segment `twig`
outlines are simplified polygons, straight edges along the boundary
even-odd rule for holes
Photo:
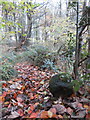
[[[79,67],[80,65],[80,64],[89,58],[90,58],[90,56],[87,55],[86,57],[81,60],[80,61],[78,64]]]

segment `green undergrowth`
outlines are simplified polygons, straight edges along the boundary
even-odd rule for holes
[[[12,52],[7,52],[2,55],[0,59],[0,65],[1,63],[0,71],[1,75],[0,73],[0,79],[4,80],[8,80],[17,75],[17,71],[14,68],[14,67],[16,63],[27,62],[37,66],[41,69],[46,69],[46,68],[50,70],[57,71],[58,71],[58,69],[56,65],[56,54],[55,52],[51,52],[47,47],[36,45],[38,46],[33,46],[33,47],[25,51],[20,52],[10,51]]]

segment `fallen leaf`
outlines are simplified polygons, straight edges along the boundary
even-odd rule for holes
[[[37,118],[38,113],[32,113],[29,118]]]
[[[31,114],[32,112],[32,110],[28,110],[28,114]]]
[[[23,108],[23,104],[22,104],[18,102],[18,106],[19,106]]]
[[[79,102],[75,102],[71,103],[68,103],[68,105],[74,109],[77,109]]]
[[[83,98],[79,101],[82,103],[89,103],[89,99],[85,98]]]
[[[9,104],[8,100],[7,102],[4,102],[4,105],[9,105]]]
[[[8,108],[11,108],[12,105],[10,104],[9,103]]]
[[[42,93],[45,95],[48,93],[45,91]]]
[[[34,90],[35,92],[35,88],[31,88],[32,93]]]
[[[16,98],[19,103],[20,103],[24,100],[20,97],[18,95],[17,98]]]
[[[59,118],[63,118],[63,116],[62,115],[58,115]]]
[[[37,102],[34,104],[35,106],[39,105],[39,102]]]
[[[15,82],[15,84],[11,85],[10,86],[11,89],[19,89],[19,91],[22,87],[19,83]]]
[[[35,107],[36,106],[32,105],[30,106],[30,110],[32,110],[33,111]]]
[[[7,92],[4,91],[2,95],[4,98],[5,96],[6,98]]]
[[[8,81],[9,84],[14,84],[14,82],[12,81]]]
[[[23,94],[23,92],[21,91],[17,91],[17,94]]]
[[[15,98],[16,100],[17,95],[15,92],[13,95],[14,100]]]
[[[55,108],[58,114],[64,114],[66,112],[66,108],[62,105],[58,104],[57,105],[53,105],[53,108]]]
[[[67,113],[70,115],[72,115],[73,111],[69,106],[66,110],[66,114]]]
[[[83,105],[85,106],[83,107],[88,109],[89,106],[87,105]]]
[[[28,78],[27,77],[27,75],[22,75],[21,77],[24,79]]]
[[[40,95],[36,94],[35,93],[34,98],[38,98],[38,96]]]
[[[42,111],[40,118],[48,118],[48,111]]]
[[[86,115],[86,119],[89,120],[90,118],[90,113],[89,113]]]
[[[24,113],[22,109],[18,109],[18,111],[17,111],[21,117],[22,115],[23,117]]]
[[[25,90],[25,86],[22,86],[21,90],[23,90],[21,91]]]
[[[54,114],[53,114],[52,118],[57,118],[58,120],[58,115]]]
[[[44,100],[48,100],[49,99],[48,95],[47,97],[44,97]]]
[[[52,118],[53,114],[51,111],[48,111],[48,118]]]
[[[44,83],[44,81],[42,81],[39,83],[43,85]]]
[[[82,108],[82,104],[80,103],[78,103],[77,107]]]
[[[3,82],[2,87],[6,87],[7,85],[8,84],[4,83]]]
[[[85,108],[88,110],[86,111],[90,111],[90,106],[86,105],[84,105],[84,109]]]
[[[4,102],[5,100],[6,99],[2,96],[0,96],[0,103]]]
[[[10,119],[11,118],[16,118],[20,116],[18,112],[15,111],[10,113],[12,114],[11,115],[7,117]]]
[[[8,89],[7,94],[9,94],[13,91],[9,90]]]
[[[54,114],[56,114],[56,109],[54,108],[50,108],[49,111],[50,111]]]
[[[86,116],[87,112],[85,108],[81,110],[80,110],[76,113],[76,117],[78,115],[79,118],[84,118]]]
[[[29,93],[29,96],[32,101],[34,98],[33,93]]]

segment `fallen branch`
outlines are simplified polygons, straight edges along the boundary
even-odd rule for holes
[[[80,64],[89,58],[90,58],[90,56],[87,55],[86,57],[81,60],[80,61],[78,64],[78,66],[82,66]]]

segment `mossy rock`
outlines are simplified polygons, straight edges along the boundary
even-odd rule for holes
[[[57,74],[52,77],[49,83],[49,88],[50,92],[54,95],[52,96],[59,98],[60,96],[64,98],[69,97],[74,93],[73,89],[73,85],[71,83],[72,79],[73,80],[70,74],[66,73],[59,73],[61,74]]]

